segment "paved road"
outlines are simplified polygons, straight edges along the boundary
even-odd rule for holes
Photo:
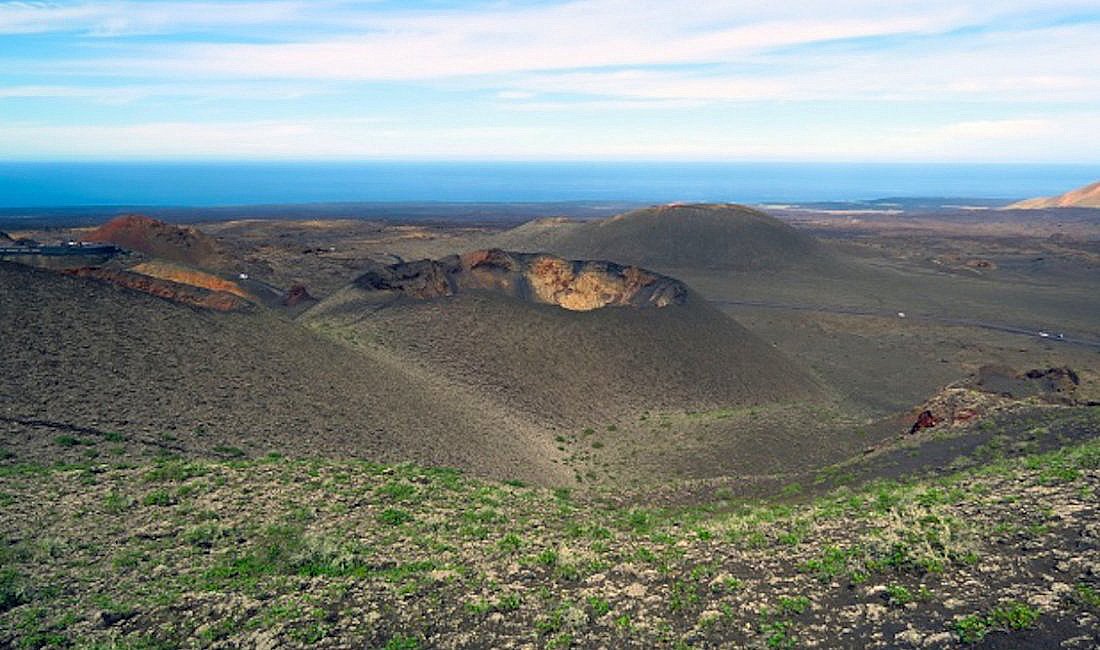
[[[1088,347],[1100,350],[1100,341],[1076,336],[1066,335],[1059,339],[1057,332],[1048,338],[1039,336],[1038,330],[1028,327],[994,323],[971,319],[940,317],[907,313],[905,320],[910,321],[974,327],[1035,338],[1050,342]],[[710,300],[714,304],[720,306],[740,306],[786,310],[803,311],[848,315],[893,318],[899,318],[896,312],[821,305],[762,301]]]

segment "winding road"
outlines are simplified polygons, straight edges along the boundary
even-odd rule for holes
[[[971,319],[943,317],[907,313],[903,320],[911,321],[973,327],[1034,338],[1049,342],[1081,346],[1100,350],[1100,340],[1088,339],[1075,336],[1052,334],[1048,337],[1041,336],[1039,330],[1027,327],[995,323]],[[709,300],[713,304],[720,306],[736,306],[824,313],[846,315],[893,318],[900,319],[898,312],[822,305],[745,300]]]

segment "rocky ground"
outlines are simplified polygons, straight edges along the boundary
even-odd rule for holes
[[[872,481],[856,487],[790,486],[773,498],[748,502],[723,497],[701,506],[662,509],[628,505],[520,484],[482,482],[452,470],[351,461],[305,460],[197,461],[169,456],[140,465],[94,461],[46,466],[24,463],[7,451],[0,475],[0,495],[5,521],[0,558],[0,646],[121,648],[352,647],[387,648],[470,647],[980,647],[1091,648],[1100,642],[1100,444],[1094,439],[1041,453],[990,445],[973,468],[900,481]],[[1100,427],[1098,409],[1059,408],[1032,422],[1037,436]],[[74,439],[64,444],[96,449],[119,441]]]

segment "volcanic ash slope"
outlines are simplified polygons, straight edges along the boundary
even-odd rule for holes
[[[552,437],[488,403],[422,375],[410,374],[381,355],[371,356],[335,343],[260,306],[225,312],[190,306],[92,278],[66,275],[0,262],[0,357],[6,367],[0,378],[0,445],[53,463],[57,436],[122,438],[141,455],[168,452],[189,456],[215,456],[218,449],[236,446],[252,457],[274,452],[295,456],[357,457],[383,461],[415,461],[426,465],[459,467],[483,475],[561,484],[570,478],[552,462]]]
[[[605,262],[570,261],[552,256],[492,250],[373,269],[305,314],[309,324],[389,353],[450,383],[467,387],[510,410],[514,409],[543,422],[571,425],[595,422],[661,409],[705,409],[793,400],[817,396],[820,388],[794,363],[707,303],[679,281],[637,268]]]
[[[815,239],[758,210],[735,204],[672,204],[633,211],[602,220],[582,223],[559,220],[541,220],[525,224],[498,236],[499,243],[524,251],[545,250],[559,255],[584,259],[603,259],[660,270],[705,269],[737,272],[796,268],[809,269],[833,268],[838,263],[832,253]]]

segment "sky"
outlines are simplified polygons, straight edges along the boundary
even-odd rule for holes
[[[0,160],[288,159],[306,160],[437,159],[1100,163],[1100,7],[1095,0],[930,0],[673,1],[615,0],[458,2],[340,1],[0,1]]]

